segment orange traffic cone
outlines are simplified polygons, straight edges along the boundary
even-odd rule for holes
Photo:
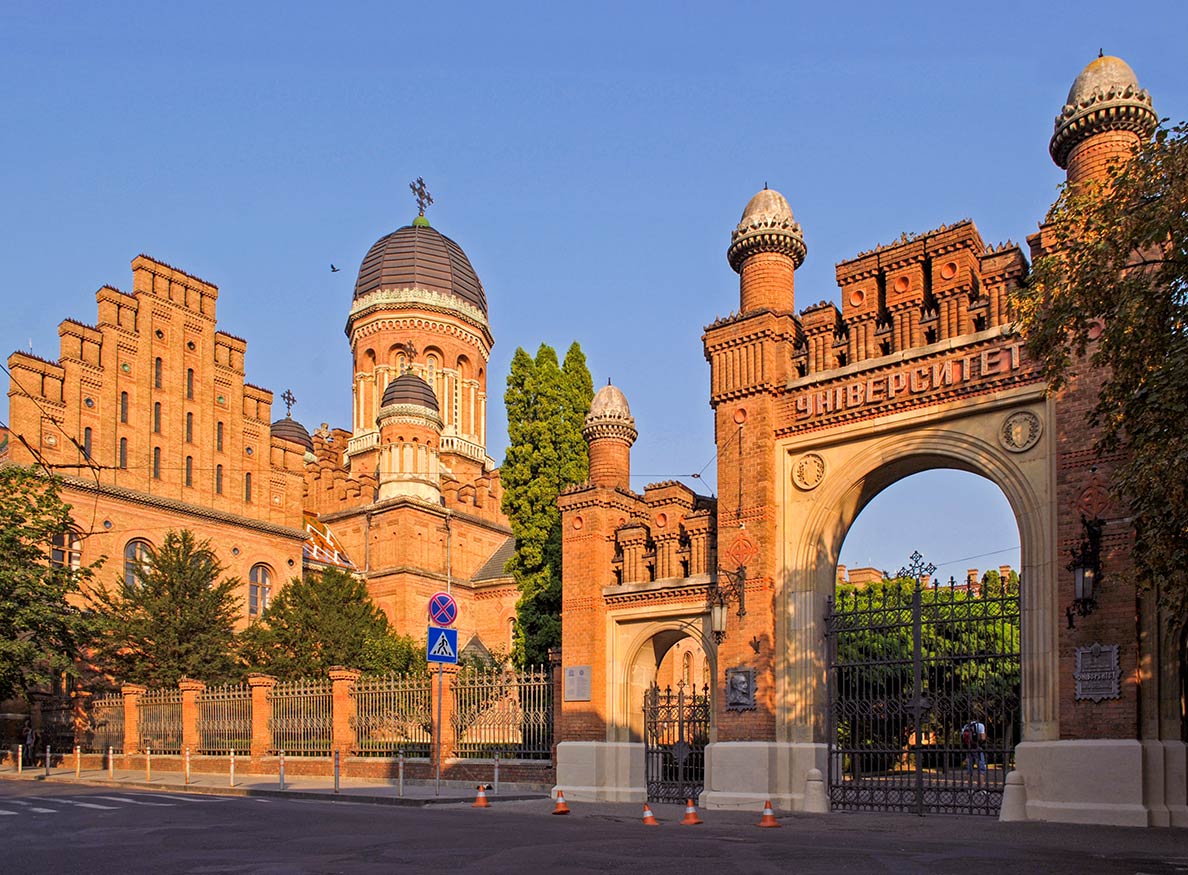
[[[563,792],[559,790],[557,795],[555,808],[551,813],[555,815],[567,815],[571,812],[564,799]]]
[[[757,825],[764,828],[777,828],[782,825],[776,819],[769,799],[765,804],[760,822]]]
[[[491,806],[487,799],[484,785],[479,784],[477,788],[478,792],[472,807],[477,808],[487,808]]]
[[[659,824],[649,806],[645,802],[643,816],[643,825],[648,826],[658,826]]]
[[[685,816],[680,823],[683,825],[698,825],[704,823],[698,816],[697,810],[692,799],[688,799]]]

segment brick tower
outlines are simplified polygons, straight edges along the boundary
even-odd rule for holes
[[[595,396],[581,431],[589,446],[589,458],[590,482],[596,487],[630,489],[630,448],[638,436],[625,395],[608,381],[607,386],[601,388]]]

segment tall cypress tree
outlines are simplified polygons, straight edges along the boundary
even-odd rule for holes
[[[513,653],[519,663],[545,662],[549,648],[560,644],[561,570],[560,515],[556,500],[564,486],[587,479],[588,459],[580,429],[592,399],[592,382],[579,344],[573,343],[562,367],[554,349],[543,343],[534,358],[519,348],[513,357],[505,398],[509,425],[509,446],[500,477],[504,488],[503,510],[509,517],[518,548],[506,567],[516,580],[520,593]]]

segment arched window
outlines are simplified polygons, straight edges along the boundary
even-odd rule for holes
[[[194,395],[194,370],[192,368],[187,369],[186,386],[186,395],[187,399],[193,399]]]
[[[127,438],[120,438],[119,444],[118,465],[120,469],[127,469]]]
[[[91,426],[84,428],[83,449],[84,458],[90,460],[92,456],[92,442],[93,434]]]
[[[154,363],[154,387],[160,389],[163,385],[163,358],[157,357]]]
[[[222,421],[218,421],[216,428],[216,451],[222,452],[223,450],[224,425]]]
[[[51,566],[76,570],[80,567],[81,551],[81,539],[78,533],[71,528],[63,532],[56,534],[52,537],[51,560]]]
[[[249,577],[249,616],[257,616],[269,606],[271,589],[272,571],[270,567],[264,564],[256,564],[251,569]]]
[[[189,412],[186,413],[185,438],[185,443],[193,443],[193,414]]]
[[[223,490],[223,465],[217,465],[215,475],[215,490],[216,494],[222,494]]]
[[[192,482],[193,466],[193,456],[187,456],[185,460],[185,485],[190,488],[193,484]]]
[[[245,473],[244,484],[244,500],[247,504],[252,502],[252,474],[250,472]]]
[[[151,546],[148,541],[141,539],[133,539],[126,544],[124,552],[124,583],[127,588],[139,588],[142,584],[142,579],[149,567],[149,561]]]
[[[161,431],[161,406],[160,402],[155,402],[153,409],[153,432],[159,434]]]
[[[152,475],[153,479],[160,479],[161,475],[161,451],[160,447],[154,447],[153,450]]]
[[[128,393],[125,391],[120,394],[120,422],[126,424],[128,421],[129,399]]]
[[[681,679],[683,683],[688,684],[692,683],[693,659],[693,654],[687,650],[684,654],[682,662],[682,674]]]
[[[510,653],[514,645],[515,621],[515,617],[510,617],[508,620],[508,647]]]

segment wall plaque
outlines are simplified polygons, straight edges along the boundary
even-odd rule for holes
[[[1099,702],[1107,698],[1120,698],[1120,667],[1118,651],[1118,645],[1103,645],[1095,643],[1089,647],[1080,647],[1076,649],[1075,699]]]
[[[564,701],[591,701],[591,666],[585,665],[583,666],[570,666],[565,669],[564,684]]]
[[[726,711],[733,711],[754,710],[756,706],[755,699],[755,670],[751,668],[729,668],[726,672]]]

